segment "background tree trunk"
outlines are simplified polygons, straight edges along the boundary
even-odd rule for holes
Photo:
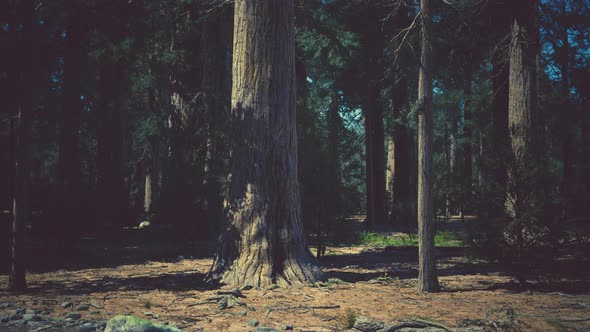
[[[563,135],[562,141],[563,175],[561,190],[565,203],[564,210],[566,220],[571,213],[576,195],[575,188],[576,178],[575,174],[574,161],[575,152],[574,143],[575,138],[574,111],[570,102],[569,66],[570,56],[569,25],[567,15],[568,12],[566,0],[561,0],[561,12],[563,25],[560,38],[561,40],[561,48],[553,46],[559,53],[559,63],[561,74],[561,83],[563,122],[563,127],[562,131]]]
[[[144,206],[143,211],[148,218],[149,216],[152,211],[153,190],[152,188],[153,184],[152,177],[152,170],[149,166],[146,170],[145,174],[144,195]]]
[[[361,30],[363,46],[369,59],[365,68],[368,82],[363,108],[365,116],[366,149],[367,203],[367,227],[372,228],[378,228],[384,226],[386,221],[386,179],[385,140],[383,116],[383,109],[381,101],[381,79],[384,69],[382,63],[384,44],[384,38],[381,26],[381,13],[379,7],[369,1],[368,6],[367,24]]]
[[[100,118],[97,154],[97,190],[102,202],[107,204],[97,207],[105,219],[115,223],[122,223],[128,208],[128,191],[125,185],[124,157],[125,153],[125,113],[123,88],[124,89],[126,63],[124,54],[113,54],[113,52],[105,52],[99,61],[99,106]],[[107,22],[104,28],[109,40],[115,43],[122,43],[126,36],[128,20],[130,13],[130,5],[124,1],[117,6],[116,22]]]
[[[374,159],[374,147],[372,143],[373,141],[373,122],[371,113],[368,106],[365,105],[363,108],[365,119],[365,165],[366,187],[366,226],[370,228],[374,227],[375,211],[375,188]]]
[[[67,240],[62,242],[73,244],[72,239],[78,234],[74,230],[81,226],[77,222],[80,215],[81,170],[79,151],[79,137],[78,133],[80,128],[82,106],[81,95],[81,90],[83,63],[85,54],[82,45],[84,33],[81,13],[75,1],[69,1],[68,20],[64,53],[63,102],[62,106],[60,138],[59,145],[58,178],[60,191],[58,200],[60,216],[55,218],[53,226],[55,233],[67,236]]]
[[[296,102],[294,42],[294,3],[290,1],[239,0],[235,2],[231,132],[231,166],[226,203],[229,222],[226,232],[222,235],[216,257],[208,278],[232,285],[248,285],[263,287],[273,284],[286,285],[314,282],[324,277],[308,246],[302,228],[297,171],[297,145],[295,115]]]
[[[387,151],[386,166],[386,191],[390,198],[390,213],[392,212],[393,202],[393,181],[395,165],[395,145],[393,136],[390,132],[386,136],[386,147]]]
[[[433,118],[432,73],[432,60],[430,38],[431,21],[430,0],[420,0],[420,13],[422,21],[420,36],[421,55],[420,60],[418,96],[419,102],[418,125],[418,204],[419,260],[418,290],[424,292],[435,292],[439,290],[437,274],[434,241],[435,230],[434,209],[434,191],[433,156]]]
[[[409,131],[405,123],[405,119],[409,111],[409,104],[407,80],[404,78],[398,82],[394,88],[393,105],[393,116],[395,123],[393,127],[393,146],[395,146],[393,154],[394,163],[392,173],[391,221],[392,223],[396,222],[399,226],[410,227],[411,223],[410,184],[410,165],[412,161],[410,157],[410,150],[412,144]]]
[[[207,147],[204,177],[203,183],[206,191],[205,206],[208,221],[215,236],[221,232],[222,228],[223,201],[222,197],[223,183],[220,178],[227,173],[224,161],[227,153],[224,137],[218,133],[227,131],[226,124],[229,114],[224,95],[229,95],[228,84],[228,71],[227,60],[229,51],[225,47],[229,42],[223,42],[231,36],[227,30],[228,11],[223,9],[218,13],[214,13],[212,17],[204,23],[201,36],[203,54],[202,63],[203,70],[202,85],[204,93],[205,116],[207,120]]]
[[[508,169],[508,181],[505,208],[512,221],[513,225],[510,234],[512,243],[513,265],[514,272],[522,287],[525,281],[526,267],[527,261],[525,257],[526,249],[530,248],[527,237],[529,226],[538,219],[541,203],[539,198],[542,193],[539,180],[540,156],[545,153],[540,147],[541,137],[539,123],[535,118],[538,104],[537,73],[537,35],[536,18],[537,4],[536,0],[527,0],[515,5],[515,17],[512,27],[512,38],[510,46],[509,89],[508,121],[511,146],[511,158]]]
[[[25,264],[23,260],[24,230],[26,225],[30,223],[31,214],[30,195],[30,169],[31,147],[34,105],[32,92],[34,69],[34,48],[31,44],[35,42],[34,30],[35,22],[34,0],[27,0],[17,4],[17,15],[23,27],[18,47],[19,53],[17,64],[19,75],[17,82],[20,96],[17,100],[17,118],[12,127],[14,152],[14,176],[15,180],[13,194],[12,219],[12,230],[10,264],[8,283],[9,290],[18,291],[24,291],[27,287],[25,275]]]
[[[334,218],[341,208],[340,192],[341,186],[340,157],[339,155],[340,132],[342,125],[339,113],[339,103],[336,96],[334,96],[327,115],[328,143],[328,148],[329,162],[328,166],[330,179],[329,178],[330,194],[328,199],[329,205],[327,215]]]
[[[512,25],[512,37],[510,49],[508,122],[512,154],[508,173],[509,181],[509,189],[506,207],[508,214],[517,219],[525,212],[521,209],[533,208],[523,202],[524,196],[532,195],[530,185],[526,180],[532,171],[529,167],[538,167],[532,161],[534,152],[532,145],[534,138],[533,128],[535,112],[537,104],[536,39],[537,30],[535,24],[536,0],[527,0],[525,4],[517,5],[515,19]]]
[[[473,188],[473,123],[471,106],[472,90],[471,83],[472,85],[472,75],[471,70],[467,67],[466,72],[464,86],[464,105],[463,109],[464,113],[463,141],[464,163],[464,173],[462,177],[463,182],[461,196],[461,217],[463,218],[468,211],[472,196]]]
[[[493,155],[495,156],[493,168],[493,176],[497,191],[499,192],[506,188],[507,180],[507,167],[509,144],[508,119],[508,92],[509,92],[507,55],[502,53],[497,49],[492,56],[493,96],[492,109],[492,143]],[[498,211],[501,209],[494,209],[493,210]]]

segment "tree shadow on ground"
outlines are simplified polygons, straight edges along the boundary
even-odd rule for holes
[[[85,237],[72,244],[62,244],[58,246],[49,246],[29,241],[24,251],[24,260],[27,266],[27,270],[36,273],[52,272],[60,270],[72,271],[91,268],[112,268],[124,265],[133,265],[146,263],[151,261],[166,262],[174,262],[184,258],[211,258],[215,249],[215,243],[211,242],[193,241],[163,234],[147,237],[140,234],[126,234],[128,235],[116,238]],[[0,274],[7,274],[8,256],[0,258]]]
[[[330,276],[339,278],[348,282],[367,281],[386,274],[391,277],[402,279],[416,278],[418,274],[417,264],[418,260],[418,249],[414,247],[387,247],[382,249],[368,248],[360,253],[323,256],[321,260],[321,266],[330,271]],[[464,259],[465,249],[454,247],[438,247],[436,253],[437,262],[443,266],[438,268],[439,276],[460,275],[466,275],[480,273],[498,273],[503,272],[499,267],[485,262],[471,262]],[[346,272],[345,269],[353,269],[367,272]]]
[[[503,290],[516,293],[528,292],[545,293],[551,293],[561,295],[565,295],[586,294],[590,293],[590,280],[548,280],[530,279],[526,281],[525,286],[516,281],[506,282],[477,282],[482,287],[455,287],[444,289],[442,291],[451,292],[464,292],[486,290],[486,291]]]
[[[407,281],[418,278],[418,251],[416,247],[388,247],[381,249],[369,248],[359,253],[332,255],[322,257],[320,261],[329,278],[338,278],[348,283],[365,282],[381,277],[386,276],[403,281]],[[510,282],[498,281],[473,280],[473,284],[466,287],[443,287],[443,291],[456,292],[491,290],[505,290],[513,292],[531,291],[546,293],[556,292],[568,294],[590,293],[590,277],[587,271],[580,268],[578,260],[567,263],[551,264],[531,269],[524,287],[515,280]],[[487,275],[498,276],[511,276],[509,268],[498,263],[477,259],[470,260],[465,258],[467,248],[445,247],[438,247],[437,251],[438,275],[442,277],[447,276]]]
[[[188,273],[178,272],[180,273],[173,273],[153,274],[142,276],[104,277],[95,279],[74,279],[65,282],[61,281],[57,282],[49,281],[29,285],[28,293],[32,295],[39,294],[82,295],[90,295],[96,293],[105,293],[125,291],[151,291],[155,290],[174,291],[203,291],[212,289],[216,286],[204,281],[205,274],[192,272]]]

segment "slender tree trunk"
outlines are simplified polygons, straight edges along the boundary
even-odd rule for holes
[[[365,159],[366,193],[366,224],[368,228],[374,228],[375,212],[375,184],[374,161],[374,147],[372,143],[373,141],[373,124],[372,115],[368,107],[363,107],[365,115]]]
[[[390,199],[390,213],[392,212],[393,204],[393,195],[394,181],[393,183],[395,164],[395,144],[393,135],[389,134],[386,137],[387,156],[386,161],[386,190],[389,195]]]
[[[434,241],[435,230],[434,207],[433,144],[433,121],[432,70],[432,56],[430,39],[431,29],[431,19],[430,0],[420,0],[420,13],[422,20],[420,35],[420,44],[421,48],[418,96],[419,102],[418,125],[418,216],[419,238],[419,267],[418,290],[424,292],[435,292],[439,290],[437,274]]]
[[[371,228],[384,227],[386,220],[386,183],[385,142],[383,115],[383,108],[381,102],[381,79],[384,69],[382,63],[384,44],[384,38],[381,26],[381,13],[379,7],[372,3],[367,3],[367,23],[361,31],[363,46],[368,57],[366,70],[368,79],[365,99],[363,105],[365,116],[366,150],[367,204],[367,226]]]
[[[203,70],[202,87],[204,94],[205,117],[207,118],[207,149],[203,183],[206,191],[205,206],[208,221],[215,235],[219,234],[222,229],[223,210],[222,203],[222,194],[223,184],[221,179],[225,172],[224,161],[226,153],[224,138],[219,133],[227,132],[226,121],[229,116],[225,97],[229,96],[226,77],[228,73],[226,62],[228,51],[224,45],[228,44],[223,42],[229,35],[224,27],[228,16],[226,11],[213,14],[204,24],[201,34],[202,52],[203,56],[202,63]]]
[[[64,82],[63,93],[62,126],[60,133],[59,166],[59,177],[62,185],[74,188],[80,183],[80,167],[78,147],[78,132],[80,124],[81,100],[80,101],[81,89],[81,79],[82,63],[84,55],[81,44],[83,35],[80,13],[75,8],[75,3],[69,3],[73,7],[68,14],[68,20],[69,20],[66,37],[64,60]]]
[[[467,73],[466,73],[464,89],[464,122],[463,133],[464,169],[462,190],[461,197],[461,216],[463,217],[467,211],[471,201],[473,189],[473,123],[471,106],[472,90],[471,83],[472,85],[472,74],[470,69],[466,69]]]
[[[14,168],[16,172],[15,179],[15,186],[13,194],[12,235],[11,260],[9,278],[9,290],[21,291],[26,289],[25,270],[23,256],[24,226],[30,223],[31,212],[29,187],[30,185],[30,151],[32,128],[32,110],[21,103],[19,113],[19,118],[16,125],[16,156]]]
[[[371,86],[369,99],[365,105],[366,110],[365,112],[366,118],[365,120],[367,152],[366,158],[367,174],[367,216],[368,226],[371,228],[383,226],[386,220],[385,215],[385,192],[386,188],[385,165],[385,143],[383,119],[383,113],[379,100],[380,88]]]
[[[580,183],[582,184],[581,189],[582,190],[580,203],[577,207],[577,213],[581,214],[586,213],[586,202],[590,201],[590,118],[589,114],[584,114],[590,112],[590,99],[588,96],[583,100],[581,115],[582,119],[581,128],[581,153],[578,160],[581,166]]]
[[[564,26],[561,27],[562,31],[561,39],[562,43],[559,55],[561,74],[562,106],[563,122],[564,127],[562,131],[563,135],[563,143],[562,147],[563,159],[563,175],[561,192],[565,201],[565,217],[567,218],[573,207],[572,205],[576,195],[574,191],[575,182],[574,155],[575,157],[574,140],[575,132],[573,122],[574,118],[573,113],[574,111],[571,106],[570,99],[569,68],[570,49],[569,34],[569,25],[566,18],[567,12],[567,7],[566,0],[561,0],[561,9]]]
[[[453,212],[453,199],[452,195],[453,189],[453,185],[454,169],[456,154],[456,140],[452,129],[447,122],[445,125],[445,137],[446,141],[445,148],[445,160],[447,168],[447,184],[448,190],[446,198],[445,209],[447,217],[451,216]]]
[[[339,159],[339,147],[340,137],[341,119],[339,113],[339,103],[336,96],[334,96],[328,112],[327,119],[328,137],[329,175],[330,177],[328,181],[329,185],[329,195],[326,199],[328,203],[328,207],[326,215],[331,218],[336,218],[341,206],[340,194],[341,184],[341,176]]]
[[[410,185],[411,172],[410,167],[412,162],[410,157],[411,141],[409,130],[404,120],[409,110],[409,104],[407,80],[404,78],[399,81],[394,88],[393,105],[393,115],[395,123],[393,127],[393,146],[395,147],[393,155],[393,160],[395,160],[393,167],[392,181],[391,222],[397,221],[398,224],[406,227],[410,227],[411,211],[411,206],[410,202],[411,198]]]
[[[97,189],[101,201],[100,209],[105,218],[111,222],[118,223],[124,222],[125,213],[128,207],[128,192],[125,185],[124,153],[125,149],[125,118],[124,101],[125,63],[123,55],[106,52],[99,61],[99,110],[101,118],[99,126],[97,160]],[[130,8],[128,2],[121,2],[116,23],[104,27],[106,33],[110,40],[115,43],[123,41],[126,35]]]
[[[340,217],[342,209],[341,189],[340,152],[339,148],[342,124],[341,118],[339,113],[340,105],[337,93],[332,98],[331,104],[328,110],[327,118],[328,152],[328,177],[327,182],[328,188],[324,197],[325,203],[318,205],[317,222],[317,229],[318,245],[316,257],[320,257],[325,254],[324,234],[326,230],[326,225],[335,225],[336,220]]]
[[[537,101],[536,42],[536,29],[535,24],[536,0],[527,0],[525,4],[518,6],[512,28],[512,39],[510,48],[508,124],[510,131],[510,139],[512,152],[511,163],[508,174],[509,178],[509,185],[512,189],[507,200],[507,211],[512,217],[519,218],[519,214],[524,212],[519,210],[526,207],[520,202],[525,194],[531,188],[525,188],[524,176],[529,174],[531,170],[527,170],[527,166],[533,166],[531,158],[533,153],[531,144],[534,138],[533,127]]]
[[[376,225],[383,226],[386,221],[386,215],[385,211],[386,207],[385,194],[386,193],[385,162],[385,144],[383,114],[382,108],[379,102],[379,94],[378,92],[375,106],[378,110],[375,115],[373,128],[375,132],[373,136],[374,158],[373,168],[374,174],[374,215],[373,224]]]
[[[529,248],[526,235],[528,225],[537,218],[540,203],[539,199],[540,191],[539,184],[540,146],[540,138],[539,127],[533,126],[539,122],[535,119],[537,107],[537,40],[536,14],[537,6],[536,0],[527,0],[515,5],[515,17],[512,27],[512,38],[510,46],[509,89],[509,116],[508,120],[512,155],[508,169],[508,182],[506,200],[506,211],[513,221],[512,234],[514,241],[514,267],[515,273],[521,285],[525,282],[525,249]]]
[[[30,196],[30,163],[33,119],[33,96],[31,92],[33,81],[33,55],[34,49],[30,43],[34,43],[34,35],[35,17],[33,0],[27,0],[18,4],[17,12],[23,26],[19,43],[19,58],[17,63],[20,72],[17,82],[19,89],[20,96],[17,100],[17,111],[18,117],[13,125],[14,169],[14,182],[12,216],[12,234],[9,275],[8,282],[8,289],[15,291],[24,291],[27,287],[23,254],[24,231],[25,225],[29,224],[31,215]]]
[[[84,53],[82,46],[83,30],[81,13],[77,6],[75,1],[69,1],[68,16],[68,24],[66,36],[64,55],[64,77],[62,114],[59,146],[58,179],[60,187],[59,208],[61,214],[53,226],[57,234],[69,236],[62,242],[73,244],[74,230],[81,226],[77,222],[80,215],[80,197],[81,175],[78,134],[80,123],[82,105],[80,97],[82,80],[81,76]]]
[[[140,159],[135,165],[134,178],[135,187],[136,189],[134,197],[134,209],[138,217],[143,215],[144,211],[145,184],[145,175],[143,169],[143,163]]]
[[[503,191],[507,183],[507,167],[509,144],[508,117],[508,94],[509,96],[508,70],[507,55],[496,51],[493,55],[492,59],[493,91],[493,99],[492,106],[493,110],[492,145],[494,158],[493,173],[494,181],[498,191]],[[501,209],[493,209],[498,211]]]
[[[160,138],[156,136],[149,139],[149,147],[147,148],[147,152],[144,156],[146,159],[145,178],[144,193],[145,191],[144,204],[144,212],[149,215],[151,213],[157,208],[160,196],[160,175],[161,163],[160,165],[161,155],[160,151],[161,143]],[[148,99],[150,111],[156,118],[161,118],[160,101],[160,94],[157,86],[151,86],[148,91]]]
[[[477,156],[477,192],[481,192],[485,184],[484,181],[484,175],[483,171],[484,165],[484,150],[485,152],[484,143],[484,138],[483,129],[480,127],[478,131],[478,140],[479,144],[478,146],[479,150]]]
[[[259,0],[237,0],[235,4],[232,98],[232,114],[231,173],[228,187],[227,206],[229,226],[222,236],[214,263],[208,275],[209,279],[232,285],[248,285],[263,287],[273,284],[284,285],[314,282],[324,277],[316,260],[309,249],[302,227],[299,191],[297,177],[297,146],[295,114],[296,105],[294,23],[294,2],[286,0],[269,1]]]
[[[144,212],[148,217],[152,211],[152,205],[153,193],[152,186],[153,188],[152,175],[152,171],[151,167],[146,170],[145,174],[144,195]]]

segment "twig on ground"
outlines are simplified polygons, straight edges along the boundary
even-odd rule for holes
[[[416,328],[435,327],[449,332],[453,331],[450,328],[444,325],[420,319],[411,319],[413,320],[404,321],[394,326],[394,330],[400,329],[403,328]]]
[[[311,310],[312,312],[317,309],[338,309],[341,307],[338,305],[316,306],[308,306],[300,305],[298,306],[294,306],[276,307],[272,307],[268,308],[266,313],[266,317],[268,317],[272,311],[281,311],[298,310],[302,310],[306,311]]]
[[[590,321],[590,317],[588,317],[586,318],[567,319],[558,319],[559,322],[579,322]]]

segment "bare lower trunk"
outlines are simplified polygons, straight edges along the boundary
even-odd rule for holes
[[[493,94],[492,136],[493,166],[494,191],[500,192],[503,191],[507,184],[507,166],[509,151],[508,109],[509,77],[507,54],[496,50],[492,56]],[[491,211],[500,213],[501,209],[495,208]],[[508,26],[510,24],[503,20],[499,23],[504,23]]]
[[[410,153],[412,142],[409,131],[404,119],[407,115],[409,111],[408,88],[406,78],[399,81],[394,88],[394,94],[392,102],[394,121],[392,143],[393,147],[392,156],[387,158],[393,158],[393,162],[391,166],[392,173],[391,178],[388,182],[391,186],[391,222],[401,226],[410,227],[411,211],[411,202],[410,183],[412,159],[410,157]]]
[[[383,114],[379,100],[379,89],[372,86],[370,100],[366,105],[366,120],[367,175],[367,214],[368,226],[372,228],[383,226],[385,221],[385,193],[386,189],[384,132],[383,118]]]
[[[9,289],[14,290],[26,290],[25,269],[23,259],[23,253],[24,229],[25,225],[29,223],[31,214],[30,209],[29,184],[30,186],[30,150],[32,123],[32,118],[30,114],[26,114],[31,110],[26,110],[21,106],[18,123],[16,127],[17,138],[16,139],[16,158],[14,168],[16,172],[15,179],[15,186],[13,195],[12,234],[11,259],[9,278]]]
[[[461,197],[461,217],[467,212],[471,200],[473,188],[473,123],[471,106],[472,90],[471,85],[472,75],[470,70],[466,69],[467,71],[464,89],[464,122],[463,135],[464,143],[463,141],[464,153],[464,170]]]
[[[146,172],[145,178],[144,195],[144,212],[148,217],[151,212],[152,208],[152,197],[153,199],[152,190],[152,173],[151,169],[147,168],[149,169]]]
[[[536,10],[536,2],[532,0],[527,0],[528,6],[521,5],[512,26],[512,39],[510,49],[509,89],[509,124],[511,148],[512,152],[510,166],[508,170],[508,188],[506,206],[508,214],[519,222],[521,217],[525,214],[531,213],[530,209],[535,209],[530,205],[534,200],[530,188],[532,179],[529,175],[535,171],[529,167],[538,167],[533,161],[534,150],[531,143],[534,139],[533,125],[537,101],[536,47],[535,43],[536,35],[534,20],[528,12]]]
[[[59,217],[52,220],[54,231],[68,237],[66,243],[73,243],[80,227],[87,226],[77,222],[81,215],[80,204],[81,168],[78,143],[82,106],[81,97],[81,74],[83,66],[84,52],[82,45],[83,33],[81,12],[76,5],[75,1],[69,1],[68,16],[68,24],[64,52],[63,87],[61,120],[58,169],[59,196],[56,202],[59,206],[55,209],[60,211]]]
[[[394,180],[395,158],[395,143],[393,137],[389,134],[386,139],[387,145],[387,149],[386,172],[386,191],[388,192],[389,196],[393,198],[393,191],[394,185],[393,178]],[[394,199],[391,199],[392,204]]]
[[[481,127],[478,133],[478,139],[479,143],[478,148],[479,150],[477,156],[477,191],[480,193],[485,184],[484,181],[483,167],[484,159],[484,141],[482,129]]]
[[[229,14],[224,8],[213,14],[203,25],[201,36],[202,58],[202,89],[204,93],[203,97],[207,122],[207,135],[203,185],[205,190],[205,199],[203,207],[206,211],[209,224],[215,237],[222,231],[223,210],[222,191],[224,184],[220,179],[226,174],[224,159],[226,158],[227,151],[224,136],[220,135],[221,132],[227,132],[227,121],[229,117],[228,104],[229,91],[227,84],[228,67],[227,62],[229,51],[225,46],[230,44],[230,32],[226,24]]]
[[[430,0],[420,0],[420,15],[422,15],[422,25],[420,39],[421,51],[418,96],[419,102],[418,125],[418,216],[419,238],[419,265],[418,290],[424,292],[435,292],[439,290],[436,267],[434,240],[435,231],[434,208],[434,187],[433,164],[433,124],[432,75],[432,64],[430,38],[431,15],[430,10]]]
[[[26,0],[21,3],[17,11],[23,27],[21,33],[18,64],[19,74],[17,82],[20,95],[16,101],[18,118],[12,124],[13,142],[14,179],[12,215],[12,231],[10,261],[10,266],[8,280],[8,289],[15,291],[24,291],[27,287],[25,275],[25,264],[23,260],[24,228],[30,221],[31,214],[30,197],[30,162],[33,120],[33,106],[32,102],[33,96],[30,90],[33,83],[33,57],[34,49],[31,44],[34,40],[34,1]]]
[[[78,132],[80,124],[80,114],[82,105],[80,97],[81,93],[81,77],[82,63],[84,55],[81,45],[83,37],[80,14],[75,8],[75,4],[71,3],[71,7],[68,16],[68,26],[66,40],[64,60],[64,80],[63,95],[62,118],[62,127],[60,131],[59,165],[59,178],[62,185],[68,187],[65,192],[69,192],[79,184],[80,178],[80,167],[78,147]]]
[[[339,113],[339,104],[336,96],[334,99],[328,111],[327,119],[328,139],[329,170],[330,174],[328,181],[330,188],[328,191],[330,196],[325,199],[328,203],[326,214],[330,218],[336,218],[337,214],[341,212],[341,201],[340,196],[341,190],[341,177],[339,157],[340,129],[342,125]]]
[[[254,1],[238,0],[235,4],[234,27],[234,55],[233,60],[231,168],[225,205],[229,224],[221,239],[214,263],[208,275],[209,279],[236,286],[245,285],[264,287],[273,284],[286,285],[314,282],[324,277],[315,258],[310,251],[302,228],[299,191],[297,180],[297,143],[295,124],[294,2],[285,0],[269,1],[258,0]]]
[[[562,28],[561,37],[562,45],[559,58],[561,74],[562,102],[563,106],[562,110],[563,114],[563,145],[562,149],[563,157],[563,177],[561,189],[562,194],[565,200],[564,208],[565,216],[567,219],[573,209],[573,204],[577,193],[574,190],[576,181],[576,177],[574,165],[575,151],[574,144],[575,138],[574,111],[570,102],[570,94],[569,73],[570,45],[567,19],[564,19],[565,26]],[[566,17],[568,12],[566,0],[561,0],[561,11],[564,18]]]
[[[121,223],[126,221],[125,216],[128,206],[128,192],[125,181],[125,112],[124,103],[125,71],[126,65],[123,57],[105,52],[99,61],[99,101],[98,106],[100,119],[98,133],[97,164],[97,189],[101,204],[109,208],[100,208],[102,215],[108,222]],[[103,28],[112,42],[120,42],[124,40],[127,34],[127,27],[130,5],[126,2],[120,2],[120,7],[116,17],[116,23],[108,22]]]
[[[369,228],[373,227],[375,216],[375,209],[374,186],[375,179],[373,169],[374,160],[373,153],[374,155],[372,143],[373,139],[372,135],[373,131],[372,127],[374,122],[370,120],[371,116],[367,107],[364,107],[365,119],[365,173],[366,179],[365,183],[366,195],[366,226]]]
[[[368,80],[364,98],[363,109],[365,115],[366,143],[367,160],[366,164],[367,188],[367,226],[372,228],[384,226],[386,221],[386,203],[385,199],[386,189],[386,183],[385,142],[382,104],[380,100],[381,94],[381,79],[384,69],[382,65],[384,42],[381,20],[382,13],[376,3],[368,2],[367,6],[366,23],[360,31],[363,46],[367,59],[365,68]]]

